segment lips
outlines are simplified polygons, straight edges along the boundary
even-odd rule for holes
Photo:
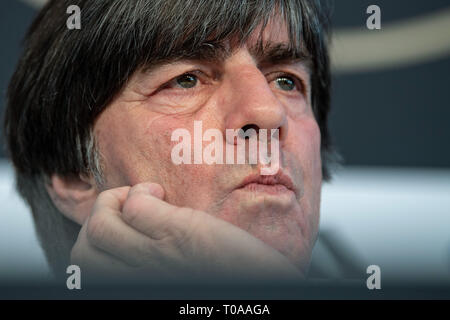
[[[293,182],[291,178],[280,170],[279,170],[277,174],[269,176],[256,174],[248,176],[241,182],[237,189],[243,189],[251,191],[256,191],[265,192],[271,194],[277,194],[283,192],[291,191],[298,195],[298,188],[295,187]]]

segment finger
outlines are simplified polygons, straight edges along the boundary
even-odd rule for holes
[[[104,191],[98,198],[94,206],[93,212],[86,222],[86,226],[79,236],[81,242],[85,238],[88,244],[108,253],[132,266],[139,266],[146,262],[153,247],[152,240],[147,236],[141,233],[123,221],[119,209],[123,203],[130,187],[126,187]]]
[[[89,276],[96,277],[99,275],[110,275],[128,273],[132,272],[132,267],[125,262],[92,245],[87,241],[86,232],[86,227],[83,227],[78,238],[78,240],[71,252],[71,263],[78,265],[83,273],[86,272]]]
[[[109,210],[105,208],[100,212],[96,213],[88,222],[87,229],[87,238],[90,244],[124,261],[131,266],[139,266],[145,263],[145,260],[149,258],[151,252],[153,247],[152,239],[134,229],[123,221],[120,217],[119,212]]]
[[[117,211],[121,211],[124,203],[128,195],[129,191],[131,187],[129,186],[120,187],[111,189],[101,192],[97,198],[93,210],[94,213],[96,207],[106,207],[112,210]]]
[[[133,186],[130,190],[127,198],[124,204],[122,212],[122,219],[133,228],[153,239],[159,240],[169,235],[174,237],[174,235],[183,237],[190,229],[193,220],[194,210],[186,208],[179,208],[161,200],[161,196],[163,196],[162,187],[156,184],[143,183]]]

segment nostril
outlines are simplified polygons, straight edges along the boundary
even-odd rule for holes
[[[253,124],[250,124],[248,125],[243,126],[239,132],[239,135],[241,139],[248,139],[254,135],[258,134],[259,128],[257,125]]]

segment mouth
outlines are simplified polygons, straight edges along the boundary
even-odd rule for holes
[[[241,190],[253,192],[257,192],[264,193],[272,195],[280,195],[286,193],[294,193],[297,197],[298,193],[298,190],[295,186],[291,178],[280,170],[276,175],[267,176],[258,174],[247,176],[239,185],[236,189]]]

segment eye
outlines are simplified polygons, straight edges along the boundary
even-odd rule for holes
[[[193,70],[191,71],[187,71],[184,73],[179,73],[178,76],[172,78],[167,82],[161,85],[153,94],[159,93],[167,90],[169,94],[174,95],[188,95],[200,93],[209,88],[212,83],[211,76],[204,72],[200,70]]]
[[[189,74],[183,74],[175,79],[175,84],[180,87],[185,89],[189,89],[194,87],[197,85],[198,79],[195,75]]]
[[[276,77],[275,81],[278,87],[282,90],[287,91],[291,91],[295,89],[296,89],[296,84],[294,80],[290,77],[284,76],[280,77]]]

